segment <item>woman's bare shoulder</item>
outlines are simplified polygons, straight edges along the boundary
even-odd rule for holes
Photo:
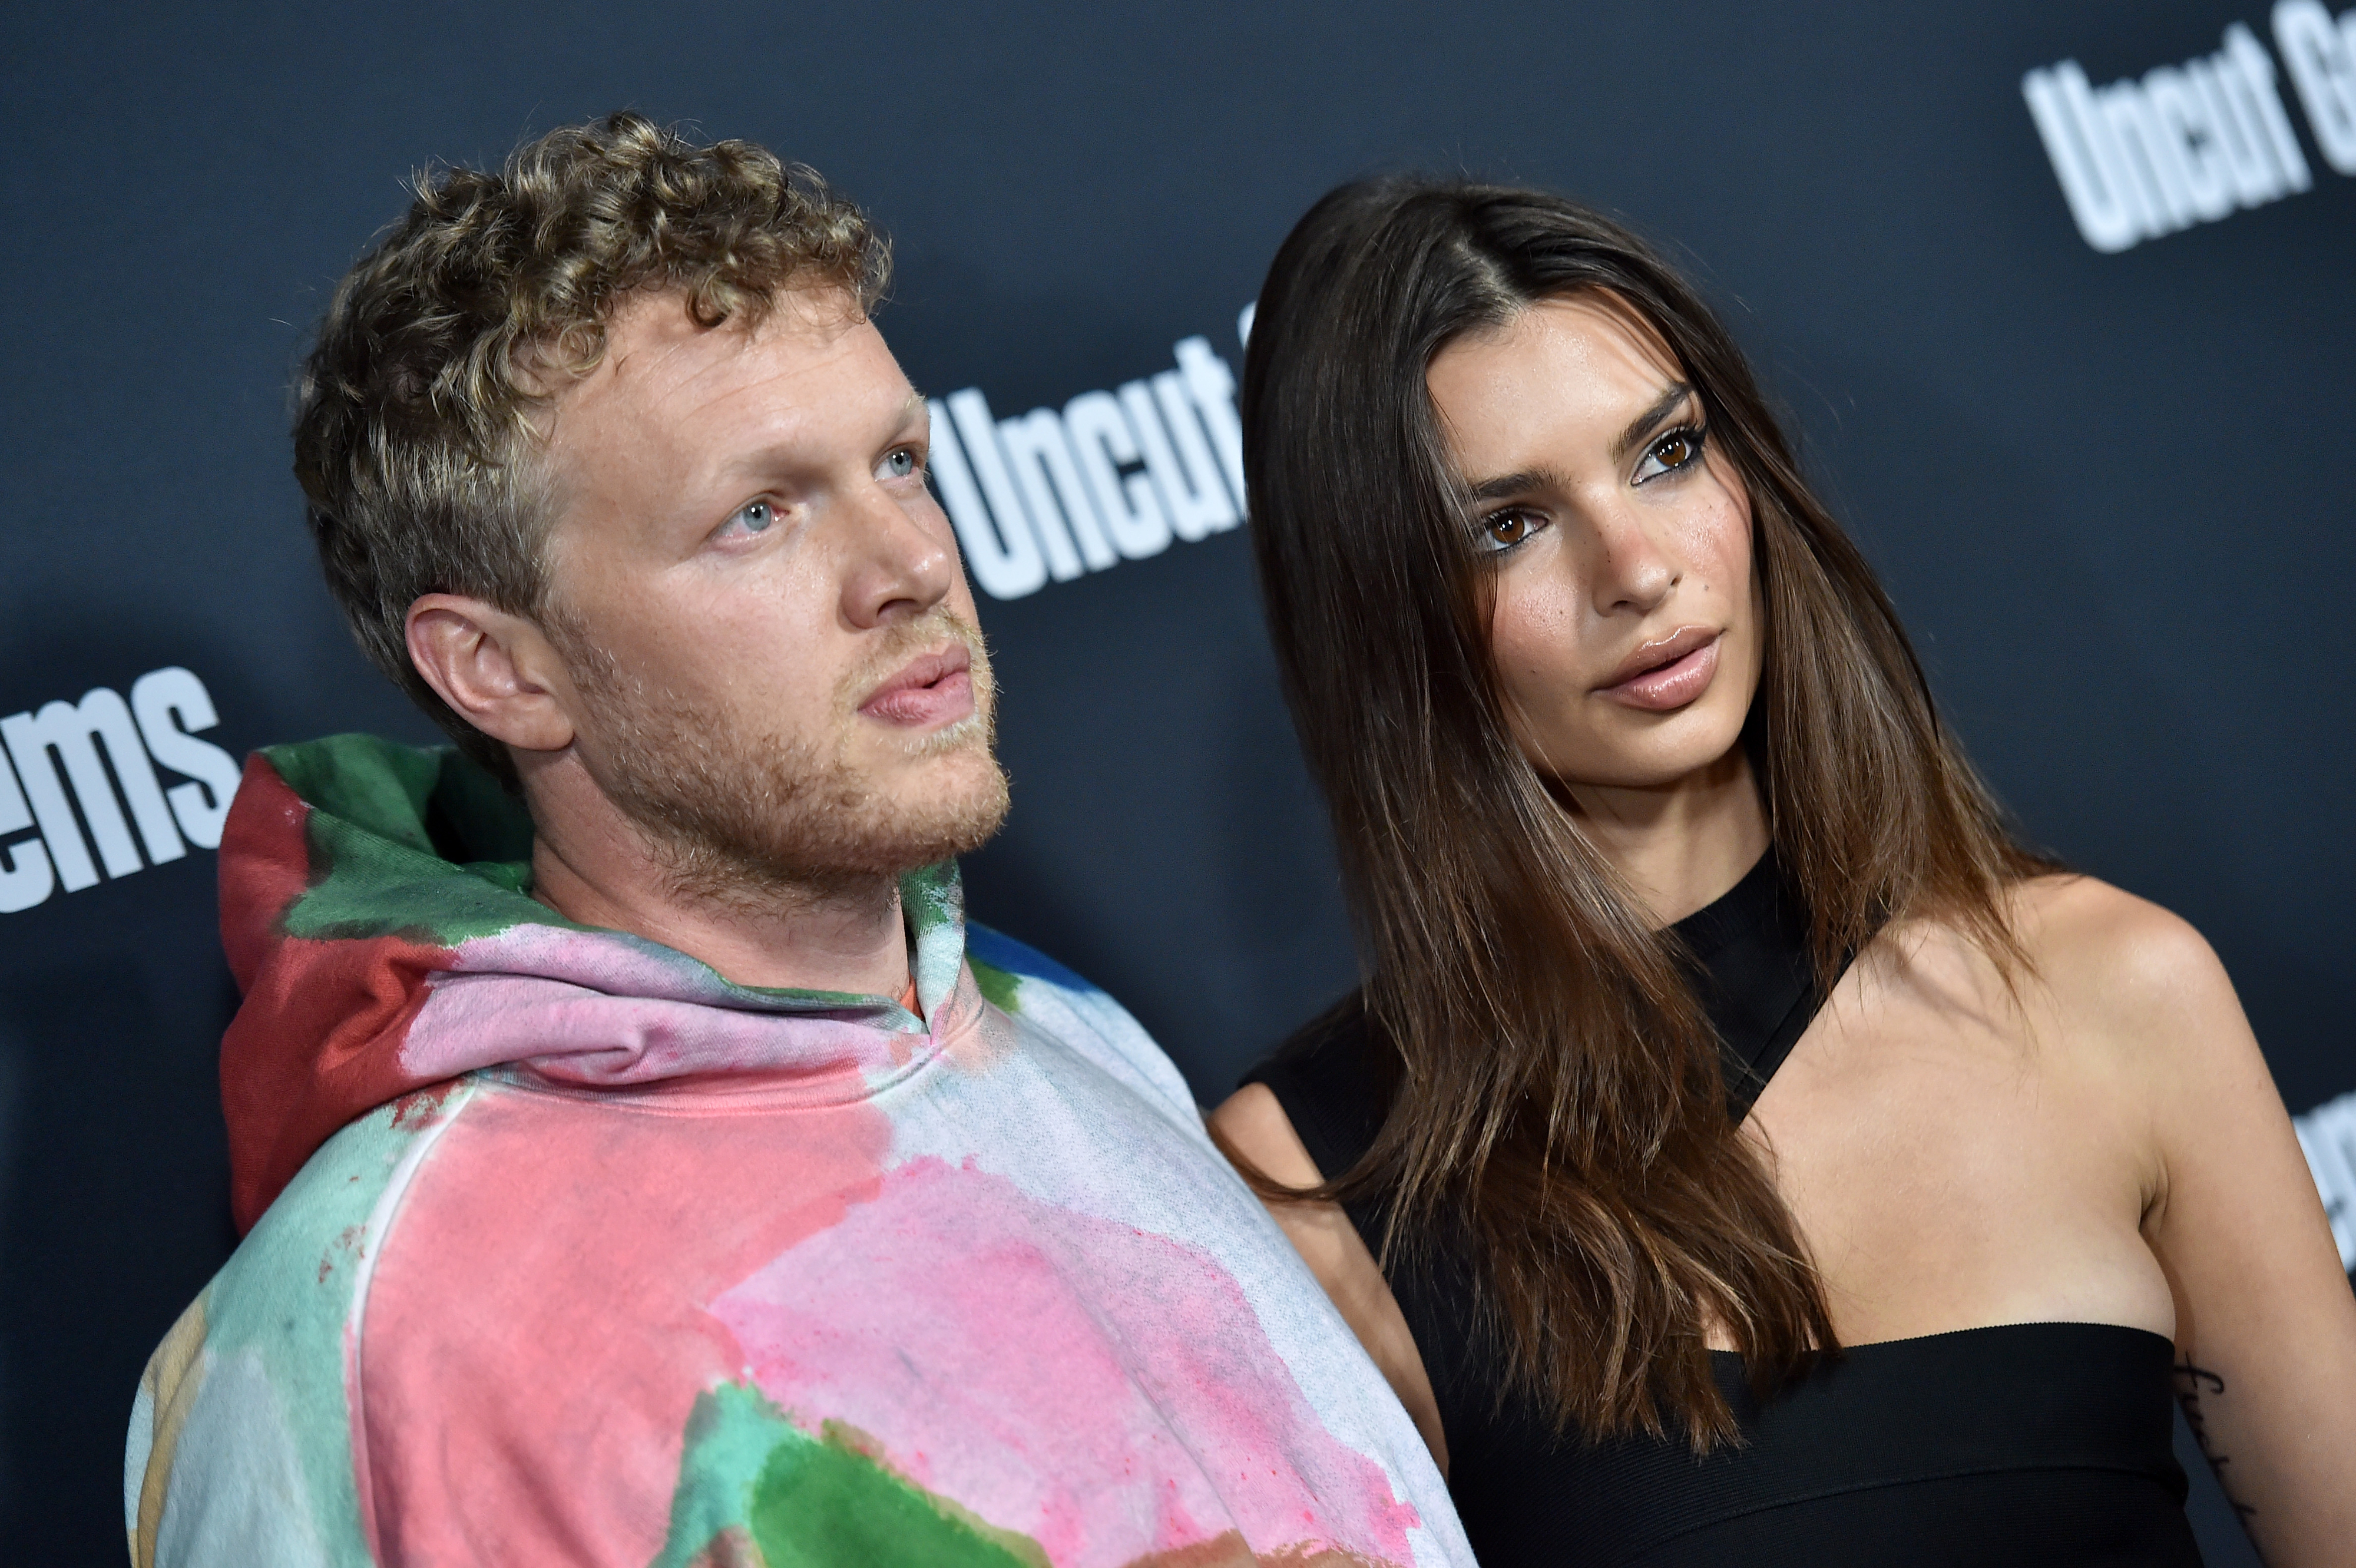
[[[1875,994],[1924,1008],[1926,1014],[1987,1026],[1987,1036],[2018,1044],[2035,1043],[2048,1066],[2093,1073],[2099,1085],[2130,1074],[2149,1090],[2160,1088],[2153,1069],[2171,1061],[2197,1075],[2254,1052],[2238,999],[2215,950],[2190,922],[2162,907],[2091,876],[2072,874],[2034,876],[2004,890],[2004,913],[2026,965],[2009,966],[1958,921],[1932,914],[1899,921],[1876,943]]]
[[[2211,945],[2189,921],[2163,907],[2087,875],[2058,875],[2035,877],[2017,885],[2009,896],[2015,928],[2040,983],[2068,1014],[2112,1020],[2143,1034],[2157,1025],[2196,1024],[2228,1011],[2238,1019],[2239,1004],[2222,965]]]
[[[2056,873],[2012,883],[2000,895],[2001,912],[2027,965],[2016,969],[1962,921],[1940,911],[1909,915],[1890,924],[1872,946],[1872,972],[1884,989],[1947,1008],[2001,1015],[2019,1003],[2077,1015],[2118,1016],[2180,1006],[2195,993],[2231,1002],[2231,987],[2210,945],[2190,923],[2161,907],[2092,876]]]
[[[1216,1134],[1235,1152],[1249,1161],[1263,1175],[1285,1187],[1315,1187],[1324,1179],[1297,1133],[1276,1095],[1262,1083],[1245,1084],[1209,1114],[1208,1121]]]

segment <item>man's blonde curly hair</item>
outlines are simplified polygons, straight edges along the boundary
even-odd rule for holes
[[[452,711],[411,664],[405,642],[405,612],[420,595],[441,592],[477,596],[509,612],[539,618],[547,607],[544,543],[552,517],[530,413],[567,375],[586,372],[603,357],[606,326],[623,297],[642,289],[679,292],[700,324],[756,323],[786,289],[841,289],[865,312],[878,301],[888,276],[889,243],[812,171],[741,140],[701,145],[629,112],[549,134],[517,149],[497,172],[449,166],[419,174],[410,210],[340,283],[299,381],[294,462],[327,581],[364,651],[470,755],[513,785],[507,750]]]

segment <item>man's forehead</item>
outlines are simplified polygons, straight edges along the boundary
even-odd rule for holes
[[[641,292],[626,300],[610,314],[605,334],[606,351],[599,369],[616,383],[651,384],[717,374],[770,373],[807,367],[847,355],[882,350],[881,337],[853,299],[840,291],[782,291],[761,314],[741,313],[711,326],[697,320],[683,291]]]
[[[678,419],[775,425],[849,414],[860,420],[902,417],[916,399],[869,317],[841,291],[795,291],[782,294],[757,321],[727,320],[708,328],[693,319],[683,293],[635,296],[612,313],[602,361],[559,400],[559,428],[565,412],[576,413],[575,425],[605,426],[612,419],[660,424]]]

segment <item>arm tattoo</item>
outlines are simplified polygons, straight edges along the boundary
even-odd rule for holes
[[[2178,1396],[2197,1444],[2215,1474],[2227,1499],[2244,1524],[2257,1511],[2236,1497],[2228,1472],[2230,1458],[2215,1447],[2205,1424],[2201,1403],[2203,1395],[2222,1396],[2227,1389],[2224,1380],[2217,1372],[2198,1367],[2188,1359],[2172,1368]]]

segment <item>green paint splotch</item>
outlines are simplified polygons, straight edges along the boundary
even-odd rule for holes
[[[974,976],[977,988],[987,1001],[1003,1012],[1013,1014],[1020,1010],[1018,993],[1022,977],[1009,971],[1001,969],[969,956],[968,965]]]
[[[524,926],[609,936],[570,921],[531,897],[532,825],[522,803],[482,768],[451,747],[419,748],[366,735],[348,734],[265,749],[262,755],[288,787],[311,807],[304,828],[310,874],[307,889],[281,916],[284,935],[316,940],[399,939],[424,947],[454,948]],[[924,997],[935,1004],[952,990],[963,952],[962,897],[956,863],[950,861],[908,872],[899,880]],[[895,999],[846,992],[735,986],[712,972],[711,993],[791,1011],[890,1007]]]
[[[651,1568],[693,1568],[746,1561],[745,1543],[756,1549],[761,1568],[1046,1568],[1047,1556],[1031,1538],[992,1527],[959,1505],[895,1474],[877,1459],[859,1433],[839,1423],[827,1423],[816,1437],[798,1427],[756,1390],[731,1383],[699,1395],[688,1423],[666,1545]]]
[[[531,831],[528,813],[490,776],[450,748],[423,749],[362,735],[340,735],[305,743],[267,748],[262,755],[293,791],[314,808],[305,826],[312,886],[283,917],[287,935],[312,940],[361,940],[395,935],[428,946],[451,946],[524,923],[567,924],[529,896]]]

